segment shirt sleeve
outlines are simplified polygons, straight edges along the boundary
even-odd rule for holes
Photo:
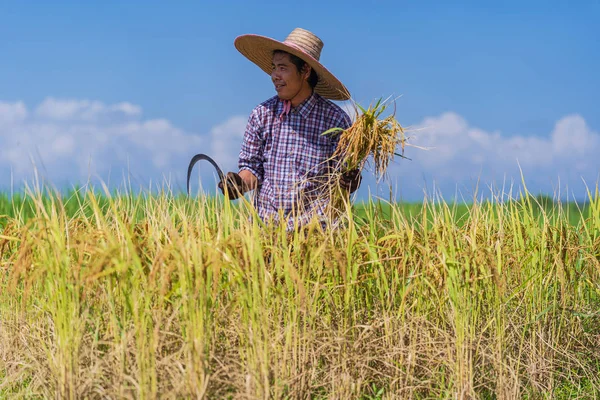
[[[240,152],[238,165],[240,170],[248,170],[257,178],[258,184],[262,184],[264,176],[263,157],[264,147],[265,141],[264,141],[262,125],[258,116],[257,110],[254,110],[250,116],[246,127]]]

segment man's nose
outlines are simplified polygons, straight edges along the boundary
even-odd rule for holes
[[[280,78],[280,76],[277,70],[275,68],[271,73],[272,80],[274,81]]]

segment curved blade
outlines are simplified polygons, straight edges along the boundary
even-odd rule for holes
[[[216,171],[221,182],[225,181],[223,172],[214,160],[210,157],[204,154],[196,154],[191,160],[188,167],[187,178],[187,193],[189,197],[190,191],[190,179],[193,168],[196,163],[201,160],[205,160],[212,164]]]

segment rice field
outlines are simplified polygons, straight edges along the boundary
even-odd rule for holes
[[[245,202],[223,203],[222,198],[173,196],[168,190],[154,195],[104,194],[78,190],[64,195],[37,191],[14,197],[0,196],[0,398],[62,398],[353,399],[559,399],[600,398],[600,196],[597,188],[583,205],[556,202],[522,193],[516,201],[506,201],[503,195],[491,195],[488,201],[463,205],[432,198],[415,205],[372,201],[346,208],[344,226],[323,232],[317,224],[292,234],[280,226],[262,226]]]

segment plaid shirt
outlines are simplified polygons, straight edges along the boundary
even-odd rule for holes
[[[347,129],[352,124],[349,116],[338,106],[314,93],[285,116],[283,101],[276,96],[262,103],[252,111],[246,129],[239,157],[239,170],[248,170],[256,176],[258,184],[254,199],[259,217],[265,222],[271,219],[278,220],[280,211],[287,221],[288,229],[293,229],[295,220],[301,227],[315,215],[320,218],[324,218],[328,201],[327,171],[331,166],[331,161],[327,162],[335,150],[339,139],[339,134],[322,135],[326,130],[336,127]]]

